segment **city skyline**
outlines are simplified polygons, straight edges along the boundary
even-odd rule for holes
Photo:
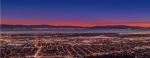
[[[0,28],[0,58],[150,58],[150,4],[150,0],[2,0],[0,1],[1,5]]]
[[[2,7],[1,19],[1,24],[12,24],[31,25],[39,25],[44,24],[61,26],[65,25],[74,26],[96,26],[115,25],[120,25],[135,26],[150,27],[150,5],[150,1],[146,0],[121,0],[123,1],[117,0],[100,0],[102,1],[94,0],[71,0],[73,1],[67,0],[27,0],[6,0],[2,0],[1,2]]]

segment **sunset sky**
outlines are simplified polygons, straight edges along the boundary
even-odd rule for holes
[[[32,25],[46,24],[51,25],[64,25],[81,26],[94,26],[113,25],[122,25],[137,26],[150,27],[150,0],[2,0],[1,3],[1,24],[13,24]]]

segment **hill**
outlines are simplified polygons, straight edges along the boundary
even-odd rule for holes
[[[150,29],[150,28],[135,26],[129,26],[121,25],[107,26],[95,26],[89,27],[75,26],[60,26],[46,25],[12,25],[6,24],[2,24],[0,26],[2,31],[3,30],[53,30],[51,29],[55,30],[60,29],[58,30],[62,29],[60,30],[69,29],[74,29],[72,30],[77,29]]]

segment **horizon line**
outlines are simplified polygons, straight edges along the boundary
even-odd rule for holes
[[[0,24],[1,25],[23,25],[27,26],[38,25],[42,25],[55,26],[71,26],[84,27],[89,27],[102,26],[130,26],[132,25],[125,25],[121,24],[119,25],[99,25],[87,26],[74,25],[59,25],[47,24]],[[150,26],[132,26],[133,27],[150,27]]]

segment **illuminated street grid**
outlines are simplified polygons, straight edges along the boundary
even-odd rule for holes
[[[74,57],[81,58],[87,58],[91,56],[95,56],[110,55],[125,55],[123,54],[129,55],[133,57],[142,58],[146,58],[150,57],[150,34],[139,34],[135,35],[129,34],[121,35],[113,33],[53,33],[51,34],[45,33],[41,34],[1,34],[0,43],[0,58],[76,58]]]

